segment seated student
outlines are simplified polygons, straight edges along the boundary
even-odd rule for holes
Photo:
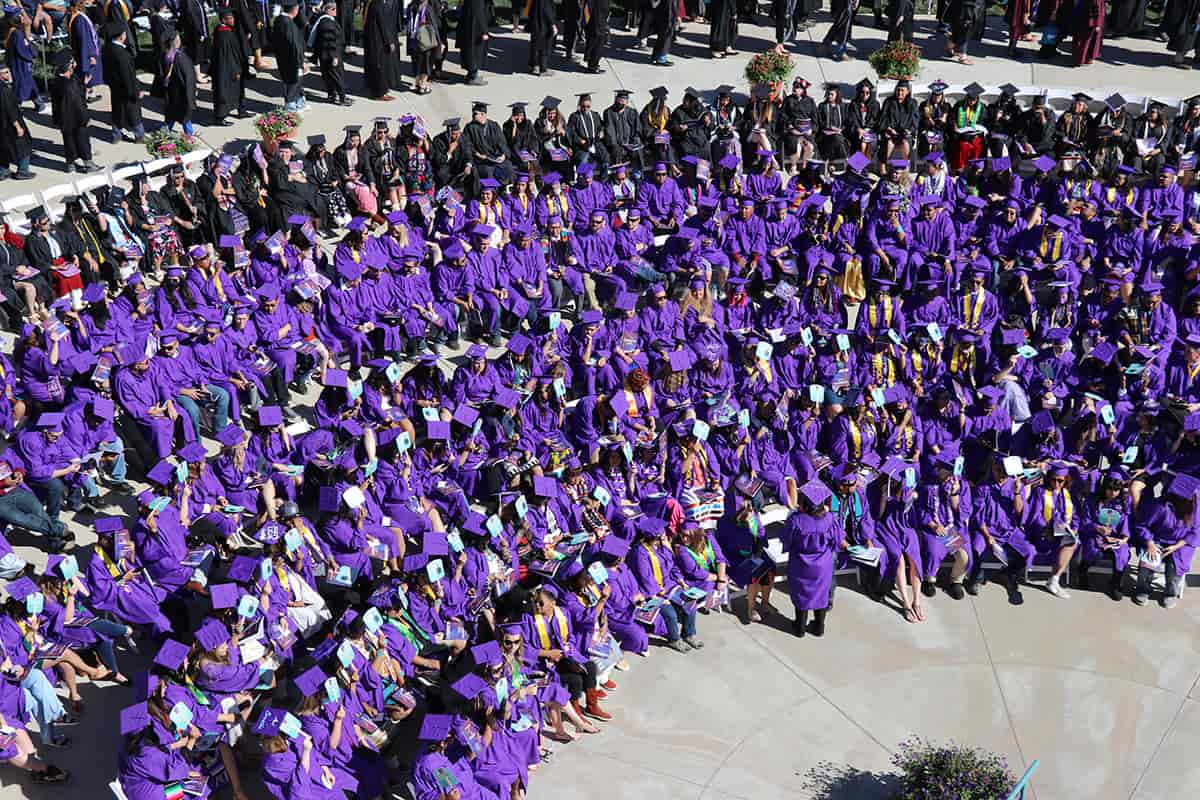
[[[326,798],[342,796],[346,792],[355,792],[359,787],[351,774],[341,771],[335,772],[328,758],[315,747],[313,736],[305,730],[301,721],[290,713],[278,708],[266,708],[253,728],[263,739],[262,747],[264,752],[262,775],[264,786],[275,800],[322,800]]]
[[[1085,590],[1089,588],[1089,570],[1092,565],[1106,561],[1111,561],[1112,573],[1108,587],[1108,595],[1118,602],[1122,597],[1122,581],[1130,559],[1130,540],[1134,525],[1134,508],[1128,485],[1128,474],[1123,467],[1113,467],[1104,474],[1096,493],[1086,498],[1080,511],[1080,534],[1079,585]]]
[[[696,610],[694,601],[689,603],[680,593],[687,586],[677,566],[670,546],[666,525],[661,520],[645,519],[641,523],[629,557],[629,562],[639,590],[632,600],[641,606],[653,598],[659,602],[651,626],[653,634],[666,637],[668,647],[682,654],[704,646],[696,633]]]
[[[208,798],[211,791],[200,770],[188,758],[186,752],[198,742],[201,733],[196,726],[189,724],[180,728],[171,718],[171,709],[167,708],[155,697],[122,709],[120,716],[120,730],[123,740],[118,760],[118,780],[125,795],[131,800],[156,800],[181,791],[185,781],[196,792],[195,797]]]
[[[1161,569],[1164,574],[1166,583],[1161,603],[1164,608],[1174,608],[1179,602],[1185,577],[1190,570],[1196,547],[1200,544],[1200,525],[1196,518],[1196,496],[1200,488],[1200,481],[1188,474],[1180,473],[1173,478],[1164,495],[1142,513],[1132,540],[1140,549],[1140,560],[1134,602],[1139,605],[1147,604],[1150,594],[1150,582],[1154,573]]]
[[[429,714],[424,719],[417,737],[425,749],[416,757],[412,772],[412,781],[417,794],[415,800],[448,800],[453,797],[462,800],[501,800],[494,792],[478,783],[466,757],[453,760],[448,757],[456,740],[454,716],[445,714]]]
[[[535,646],[540,663],[547,672],[554,672],[569,694],[572,707],[576,715],[604,721],[611,719],[610,715],[601,708],[597,688],[597,665],[576,649],[570,621],[565,611],[559,607],[560,592],[555,586],[545,585],[533,595],[533,612],[525,615],[522,621],[525,640]],[[581,698],[586,702],[580,705]]]

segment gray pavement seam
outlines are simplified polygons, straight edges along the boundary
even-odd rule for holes
[[[1028,767],[1028,759],[1024,753],[1008,703],[1007,698],[996,667],[979,612],[978,607],[973,598],[969,601],[976,621],[987,658],[992,671],[993,677],[1002,702],[1002,706],[1019,756],[1021,760],[1021,771],[1024,772]],[[1035,800],[1037,797],[1037,791],[1031,779],[1027,787]]]
[[[1133,787],[1129,796],[1131,800],[1136,796],[1139,788],[1148,774],[1164,744],[1175,728],[1187,705],[1190,700],[1190,696],[1200,682],[1200,674],[1198,674],[1192,685],[1191,689],[1185,694],[1169,725],[1165,729]]]

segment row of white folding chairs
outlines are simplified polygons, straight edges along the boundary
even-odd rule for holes
[[[1094,112],[1103,102],[1104,98],[1118,92],[1126,101],[1126,110],[1139,113],[1155,101],[1163,103],[1167,108],[1167,116],[1181,112],[1186,104],[1186,99],[1155,95],[1148,95],[1132,90],[1106,89],[1104,97],[1097,94],[1102,90],[1093,90],[1093,99],[1089,106]],[[1018,102],[1027,107],[1034,97],[1045,96],[1050,107],[1061,110],[1070,106],[1074,95],[1081,90],[1065,88],[1050,88],[1031,85],[1016,85]],[[982,97],[985,101],[999,97],[1001,90],[998,85],[985,85]],[[952,84],[945,89],[946,97],[963,96],[967,84]],[[895,81],[881,81],[877,88],[880,98],[889,95],[894,89]],[[923,98],[929,94],[928,85],[922,81],[913,85],[914,94]]]
[[[183,166],[188,176],[193,179],[201,173],[203,161],[212,153],[207,149],[201,149],[181,156],[178,161],[174,158],[166,158],[109,169],[103,172],[84,176],[70,182],[56,185],[41,191],[7,198],[0,202],[0,209],[9,216],[9,224],[19,232],[27,232],[27,224],[23,213],[42,205],[54,221],[60,220],[64,210],[63,200],[68,196],[84,194],[105,185],[120,185],[138,175],[149,175],[151,189],[160,189],[166,182],[168,169],[178,163]]]

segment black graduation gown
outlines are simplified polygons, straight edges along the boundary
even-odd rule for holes
[[[1169,36],[1168,49],[1172,51],[1180,51],[1195,38],[1194,30],[1200,11],[1200,0],[1169,0],[1163,15],[1162,30]]]
[[[370,96],[377,98],[403,86],[402,71],[398,42],[400,17],[395,0],[368,0],[364,17],[364,72]]]
[[[274,21],[272,31],[272,43],[280,76],[285,83],[298,83],[301,79],[306,47],[302,31],[297,22],[285,14],[280,14]]]
[[[517,160],[520,161],[519,151],[526,151],[536,157],[540,142],[532,121],[527,118],[518,127],[512,119],[507,120],[502,127],[505,138],[510,150],[516,155]]]
[[[104,44],[102,50],[102,61],[105,80],[109,87],[112,106],[113,126],[125,130],[132,130],[143,124],[138,96],[139,86],[136,76],[134,57],[125,46],[109,41]]]
[[[1108,20],[1110,35],[1117,36],[1136,35],[1141,33],[1145,26],[1145,14],[1147,6],[1147,0],[1113,0],[1111,10],[1106,18]]]
[[[133,57],[135,64],[139,53],[135,27],[131,24],[131,18],[136,5],[129,0],[108,0],[104,6],[104,19],[109,22],[117,22],[123,25],[127,35],[125,47]],[[107,68],[105,74],[107,78]]]
[[[442,132],[434,137],[431,144],[430,159],[434,172],[435,183],[439,188],[451,183],[451,181],[461,176],[467,165],[471,163],[473,156],[470,144],[464,135],[459,138],[458,144],[453,153],[450,152],[450,141],[447,132]]]
[[[467,73],[472,75],[482,68],[486,49],[486,42],[482,37],[488,33],[489,17],[484,0],[464,0],[460,9],[458,24],[455,34],[456,45],[460,52],[462,66]]]
[[[290,178],[289,165],[276,157],[269,162],[267,168],[269,193],[279,207],[280,214],[285,218],[298,214],[312,215],[316,210],[314,199],[314,189],[309,183],[293,182]]]
[[[208,29],[204,6],[200,0],[183,0],[178,16],[179,32],[183,46],[194,63],[203,63],[207,61],[209,56]]]
[[[153,53],[154,76],[150,92],[152,96],[160,98],[164,97],[165,53],[170,43],[168,39],[173,39],[175,30],[173,23],[158,14],[151,14],[150,19],[150,25]]]
[[[250,52],[261,49],[263,45],[263,34],[267,31],[259,31],[257,25],[260,20],[259,3],[255,0],[231,0],[229,7],[233,9],[235,17],[235,26],[246,38]]]
[[[13,87],[11,83],[0,82],[0,169],[11,165],[32,157],[32,140]],[[24,132],[22,136],[17,136],[15,126],[16,122],[20,124]]]
[[[633,162],[637,150],[627,149],[631,146],[640,150],[640,123],[637,110],[627,105],[622,108],[611,106],[603,112],[605,135],[611,159],[616,163]],[[638,162],[634,167],[641,167]]]
[[[720,53],[733,46],[737,36],[736,0],[714,0],[707,5],[707,14],[710,20],[709,48],[713,53]]]
[[[910,95],[902,105],[895,97],[889,97],[884,100],[877,125],[877,131],[883,132],[890,128],[894,130],[901,135],[907,136],[910,140],[916,136],[919,120],[918,104]]]
[[[58,76],[51,81],[52,121],[60,130],[70,130],[86,127],[90,119],[82,85],[75,75],[69,78]]]
[[[164,79],[165,102],[164,107],[164,120],[168,123],[190,121],[196,106],[196,94],[195,71],[193,63],[186,53],[181,48],[176,51],[174,62],[167,70]]]
[[[212,81],[214,116],[221,121],[235,108],[241,108],[244,101],[244,90],[245,72],[249,57],[249,42],[241,31],[221,24],[214,28],[211,57],[208,71]]]

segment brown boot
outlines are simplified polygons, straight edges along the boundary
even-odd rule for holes
[[[585,691],[586,699],[586,704],[583,713],[590,718],[602,721],[608,721],[612,719],[612,716],[600,708],[596,689],[589,689]]]

